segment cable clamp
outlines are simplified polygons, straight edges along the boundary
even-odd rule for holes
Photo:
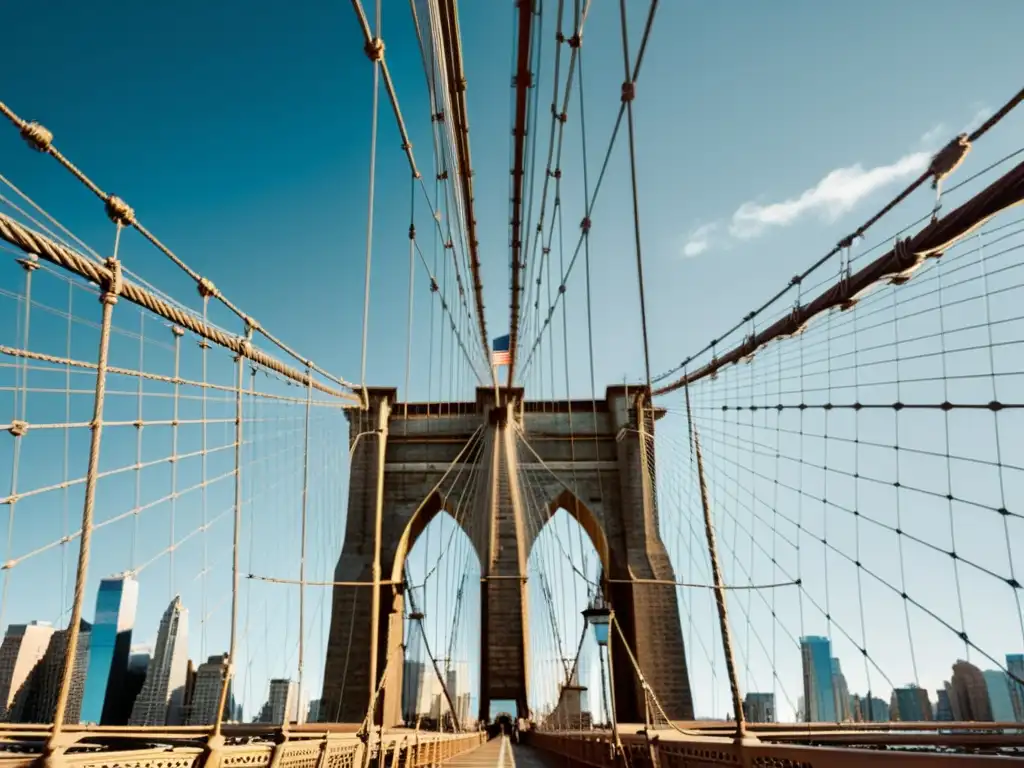
[[[53,133],[38,122],[26,122],[21,128],[20,133],[24,140],[34,149],[41,152],[46,152],[50,149],[53,138]]]
[[[117,303],[118,298],[121,293],[123,285],[122,271],[120,261],[117,257],[111,256],[106,259],[105,265],[110,272],[109,277],[100,296],[101,303],[113,305]]]
[[[202,298],[219,297],[219,293],[213,282],[207,278],[203,277],[197,282],[197,287],[199,294]]]
[[[949,142],[946,146],[933,156],[929,169],[933,177],[932,188],[938,189],[943,179],[951,174],[961,165],[971,148],[971,144],[966,134],[960,134]]]
[[[111,221],[125,227],[131,227],[135,222],[135,215],[134,211],[127,203],[117,196],[109,195],[105,201],[105,209],[107,214]]]
[[[40,267],[38,257],[36,254],[29,254],[24,258],[17,259],[17,263],[21,266],[28,272],[33,272]]]
[[[364,51],[367,56],[372,62],[377,63],[383,60],[385,46],[383,40],[379,38],[374,38],[371,40],[367,41],[364,47]]]

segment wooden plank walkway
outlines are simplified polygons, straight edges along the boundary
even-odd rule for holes
[[[492,739],[476,749],[458,756],[444,763],[445,767],[458,768],[512,768],[511,761],[507,758],[508,748],[508,738],[504,736]]]
[[[446,768],[549,768],[546,755],[540,751],[515,743],[506,736],[501,736],[487,742],[471,752],[465,753],[445,763]]]

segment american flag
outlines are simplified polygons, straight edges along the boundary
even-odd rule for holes
[[[511,363],[510,348],[510,335],[495,338],[492,343],[492,366],[496,367],[501,366],[507,366]]]

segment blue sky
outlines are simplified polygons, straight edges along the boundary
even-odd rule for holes
[[[326,368],[352,381],[359,378],[371,75],[351,8],[344,2],[210,4],[190,1],[173,4],[59,4],[45,20],[28,7],[11,7],[4,16],[18,34],[4,43],[0,97],[17,112],[52,129],[58,146],[102,185],[130,202],[145,225],[274,333]],[[708,342],[850,231],[926,162],[927,154],[1017,91],[1015,38],[1024,10],[1011,0],[988,2],[967,14],[954,2],[892,4],[879,1],[828,6],[807,2],[743,7],[687,2],[661,3],[634,103],[652,369],[665,370]],[[484,297],[492,337],[508,331],[508,180],[512,4],[466,3],[460,9],[468,92]],[[627,155],[622,135],[592,217],[591,259],[597,385],[643,378]],[[390,110],[381,99],[367,383],[400,386],[405,374],[410,176]],[[102,254],[113,237],[100,203],[51,161],[28,151],[12,129],[0,144],[0,171]],[[585,96],[591,183],[608,141],[623,75],[617,9],[595,2],[584,35]],[[429,110],[412,23],[405,2],[384,8],[386,52],[419,164],[428,176],[432,167]],[[159,253],[130,232],[121,246],[126,267],[195,308],[194,287]],[[569,391],[590,394],[581,264],[567,283]],[[412,398],[424,399],[453,384],[427,378],[431,357],[428,282],[417,264]],[[574,93],[562,166],[566,248],[575,241],[583,211],[577,97]],[[980,142],[955,180],[1016,149],[1021,118],[1013,115]],[[330,574],[339,524],[332,501],[345,482],[324,479],[318,508],[325,536],[317,542],[317,575]],[[5,609],[6,621],[33,619],[40,595],[15,573]],[[565,394],[565,369],[538,362],[528,382],[539,395]],[[546,6],[540,143],[546,140],[554,2]],[[881,237],[931,209],[931,193],[923,189],[876,236]],[[15,528],[15,552],[30,549],[57,531],[31,519]],[[119,570],[130,532],[118,530],[93,572]],[[139,617],[155,629],[170,583],[158,583]],[[428,262],[433,254],[429,214],[418,195],[415,221]],[[323,450],[322,478],[344,471],[344,450]],[[635,50],[647,4],[629,2],[631,47]],[[264,427],[294,432],[296,413],[283,406]],[[40,323],[32,338],[62,350],[67,338]],[[207,498],[210,517],[230,503],[230,481]],[[177,558],[183,574],[201,571],[202,554],[191,548]],[[127,434],[108,460],[134,460],[134,435]],[[47,303],[67,309],[64,287],[52,276]],[[953,659],[937,658],[924,684],[933,689]],[[10,264],[2,288],[21,291],[21,270]],[[230,361],[222,357],[210,376],[230,386]],[[169,338],[146,359],[167,369]],[[126,338],[113,354],[135,361],[138,346]],[[328,414],[321,437],[326,447],[341,426]],[[302,469],[294,451],[278,461],[293,477]],[[296,485],[270,489],[294,509]],[[129,309],[118,317],[124,329],[139,327],[139,313]],[[207,589],[211,606],[224,595],[222,580]],[[218,624],[208,652],[225,642],[224,624]],[[93,339],[85,328],[72,344],[87,350]],[[904,661],[893,660],[900,683],[911,678]],[[209,536],[229,534],[230,521],[222,520]],[[725,697],[703,707],[720,717]],[[238,323],[220,313],[215,318],[234,331]],[[263,518],[270,524],[275,502],[267,502]],[[7,297],[5,323],[17,306]],[[194,349],[185,364],[199,371]],[[274,562],[270,548],[254,556]],[[185,517],[178,533],[199,519]],[[225,426],[213,439],[231,439]]]

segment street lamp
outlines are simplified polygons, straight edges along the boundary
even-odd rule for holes
[[[603,649],[608,645],[611,617],[612,613],[610,609],[596,603],[582,612],[584,618],[593,628],[596,641]]]
[[[611,668],[611,656],[609,647],[611,623],[613,619],[613,612],[601,599],[599,594],[590,606],[582,612],[585,621],[593,627],[595,639],[599,647],[598,654],[601,667],[601,690],[605,719],[611,725],[613,737],[613,753],[618,742],[616,722],[609,708],[608,695],[608,690],[605,686],[605,657],[602,653],[602,648],[608,654],[608,685],[611,689],[611,698],[614,699],[614,683]],[[611,709],[615,709],[613,700]]]

